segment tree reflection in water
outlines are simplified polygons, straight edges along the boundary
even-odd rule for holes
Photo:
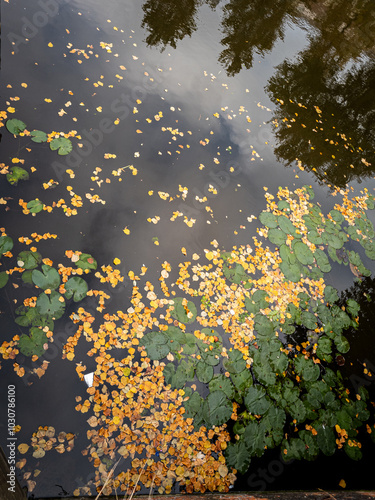
[[[224,36],[221,41],[224,48],[218,57],[230,77],[238,74],[242,68],[251,69],[255,55],[263,56],[272,50],[276,42],[283,39],[288,22],[292,21],[308,31],[308,45],[293,61],[287,60],[277,67],[266,88],[276,107],[273,119],[278,144],[275,150],[276,158],[288,166],[295,165],[296,159],[300,160],[304,168],[313,172],[319,181],[342,187],[352,180],[360,181],[374,174],[375,166],[374,154],[375,150],[375,10],[372,0],[334,0],[328,2],[304,0],[231,0],[222,7],[221,30]],[[145,41],[152,46],[160,46],[162,50],[168,45],[176,48],[178,41],[197,30],[198,9],[207,3],[213,10],[218,6],[219,0],[183,0],[179,2],[168,0],[148,0],[143,4],[144,16],[142,25],[150,32]]]

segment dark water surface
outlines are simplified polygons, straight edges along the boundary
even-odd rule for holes
[[[223,249],[252,242],[256,225],[246,219],[265,209],[264,186],[273,194],[279,186],[298,187],[310,183],[322,208],[333,207],[332,189],[350,184],[355,194],[365,187],[375,192],[375,7],[371,1],[298,1],[282,0],[226,1],[116,0],[108,2],[51,0],[47,14],[36,1],[12,0],[2,3],[2,98],[27,125],[28,130],[61,131],[77,130],[84,140],[72,139],[75,154],[59,157],[44,144],[28,143],[25,151],[25,142],[2,129],[2,162],[8,165],[12,157],[25,158],[25,165],[37,167],[29,181],[12,188],[2,176],[2,196],[11,196],[9,212],[2,206],[2,225],[13,239],[33,233],[58,233],[58,238],[37,244],[39,251],[58,263],[67,248],[92,253],[101,266],[120,257],[122,274],[148,266],[147,279],[157,283],[161,262],[180,263],[182,247],[201,255],[215,238]],[[40,424],[79,434],[72,452],[45,458],[33,492],[36,497],[63,496],[88,482],[93,469],[80,452],[86,445],[87,416],[75,411],[75,396],[85,397],[86,385],[77,378],[75,361],[83,360],[88,372],[95,368],[95,360],[85,357],[86,347],[81,340],[72,363],[52,353],[48,372],[39,380],[31,377],[29,387],[3,361],[1,399],[5,402],[7,383],[17,385],[17,415],[22,428],[18,442],[25,442]],[[360,463],[351,461],[341,453],[312,462],[283,464],[275,450],[252,462],[249,472],[235,484],[237,490],[284,489],[336,489],[343,478],[349,488],[374,488],[373,459],[374,447],[368,446]],[[372,308],[367,308],[361,328],[350,338],[352,346],[344,372],[362,374],[361,362],[366,359],[375,364]],[[24,217],[18,199],[30,200],[39,196],[46,205],[68,196],[69,184],[85,203],[74,217],[66,217],[61,209]],[[0,298],[2,339],[9,340],[17,331],[13,319],[14,301],[28,294],[8,286]],[[111,290],[110,310],[125,309],[130,305],[131,283],[125,280],[118,290]],[[349,268],[336,268],[330,274],[328,282],[343,292],[354,280]],[[158,191],[179,195],[179,185],[189,188],[186,201],[176,198],[168,204],[157,195]],[[197,221],[189,228],[180,218],[171,223],[170,216],[179,209]],[[61,319],[54,330],[68,337],[68,320]],[[139,173],[123,170],[121,183],[112,171],[132,164]],[[52,179],[60,183],[55,189],[41,190],[41,184]],[[207,196],[212,216],[194,198]],[[107,203],[90,203],[85,194],[97,194]],[[374,301],[373,282],[369,278],[364,286]],[[210,183],[218,187],[216,196],[207,190]],[[146,220],[159,215],[157,226]],[[75,172],[74,180],[64,171],[70,168]],[[103,159],[106,153],[115,154],[117,158]],[[127,225],[131,232],[127,237],[122,231]],[[172,135],[165,126],[182,133]],[[154,236],[159,238],[159,246],[152,244]],[[20,354],[19,363],[30,363]],[[95,168],[102,169],[95,180]],[[305,169],[298,169],[297,158]]]

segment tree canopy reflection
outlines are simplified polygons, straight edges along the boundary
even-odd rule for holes
[[[230,0],[222,8],[221,30],[223,34],[221,43],[224,47],[218,58],[229,76],[235,76],[242,68],[251,69],[255,56],[263,56],[272,50],[277,41],[282,41],[289,19],[304,28],[308,25],[307,47],[302,50],[294,60],[286,60],[277,68],[265,89],[276,106],[273,121],[278,142],[275,152],[278,159],[287,165],[295,164],[297,158],[305,168],[314,172],[319,181],[338,186],[344,186],[352,180],[361,180],[374,174],[375,132],[375,60],[375,9],[372,0],[332,0],[328,2],[305,0]],[[170,44],[173,48],[187,35],[191,36],[196,29],[199,8],[205,4],[215,9],[219,0],[185,0],[178,2],[167,0],[147,0],[143,6],[144,13],[143,26],[150,32],[145,41],[150,45],[165,47]]]

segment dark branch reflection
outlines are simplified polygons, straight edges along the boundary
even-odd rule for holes
[[[375,6],[373,0],[229,0],[222,8],[221,29],[223,50],[218,56],[228,75],[234,76],[244,68],[249,69],[253,66],[254,58],[270,52],[278,41],[283,39],[289,21],[307,30],[307,47],[292,61],[286,60],[278,67],[265,89],[276,106],[273,122],[278,143],[275,152],[278,159],[286,165],[295,165],[296,158],[322,182],[341,187],[353,180],[361,180],[375,174]],[[143,25],[149,32],[146,41],[149,45],[158,46],[163,50],[168,44],[176,49],[178,41],[196,31],[199,8],[207,4],[213,9],[217,8],[220,0],[147,0],[143,6],[144,14]]]

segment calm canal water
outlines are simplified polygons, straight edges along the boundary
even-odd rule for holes
[[[280,185],[294,189],[309,183],[314,188],[317,201],[324,207],[333,206],[332,189],[349,185],[357,195],[363,187],[375,192],[375,7],[372,1],[210,0],[175,2],[171,0],[45,1],[10,0],[2,5],[2,97],[6,107],[15,107],[13,116],[25,122],[28,130],[61,131],[76,130],[82,139],[73,138],[73,154],[59,157],[44,144],[26,143],[2,129],[2,162],[8,165],[15,156],[36,168],[29,181],[10,187],[3,176],[2,197],[8,197],[9,212],[2,204],[2,225],[14,240],[32,234],[56,233],[59,238],[38,242],[38,250],[56,263],[68,248],[93,254],[100,265],[121,259],[120,270],[125,275],[146,265],[148,281],[157,282],[165,259],[177,268],[183,246],[188,255],[201,254],[215,238],[223,249],[251,243],[257,227],[247,219],[265,208],[264,187],[274,194]],[[95,360],[89,356],[82,339],[73,362],[61,359],[61,345],[50,351],[50,365],[44,377],[18,378],[7,362],[3,361],[1,399],[6,401],[6,385],[17,385],[17,418],[21,428],[17,444],[27,441],[40,424],[77,434],[73,451],[44,458],[35,467],[41,470],[32,493],[37,497],[66,496],[93,478],[93,469],[81,452],[87,445],[87,415],[75,411],[77,395],[85,399],[87,385],[77,377],[76,362],[82,361],[88,372],[95,370]],[[252,461],[250,471],[235,482],[235,490],[310,489],[337,489],[342,478],[350,489],[375,487],[372,470],[374,447],[369,445],[361,462],[352,462],[341,453],[312,462],[282,463],[279,450]],[[348,337],[352,344],[343,373],[362,375],[362,362],[366,359],[375,364],[375,345],[373,337],[373,309],[366,308],[359,331]],[[17,199],[29,201],[39,196],[46,205],[69,197],[68,186],[84,200],[77,214],[68,218],[61,209],[25,217]],[[13,321],[15,301],[28,296],[29,289],[8,287],[1,295],[2,339],[8,340],[18,332]],[[130,306],[131,282],[126,279],[117,289],[105,288],[111,295],[109,310],[125,309]],[[352,286],[353,273],[336,266],[328,279],[341,292]],[[54,327],[64,341],[70,335],[68,314]],[[170,217],[181,208],[188,217],[196,220],[192,227]],[[5,414],[2,409],[1,445],[6,446]],[[375,300],[372,279],[367,279],[364,290]],[[52,179],[60,183],[53,189],[41,190],[41,186]],[[160,191],[175,197],[169,203],[156,194]],[[207,196],[210,211],[195,200]],[[17,361],[30,367],[31,361],[20,354]],[[182,199],[179,185],[188,189],[186,200]],[[99,203],[90,203],[87,195],[99,196]],[[112,173],[130,164],[135,168],[120,171],[121,176]],[[209,184],[217,186],[217,195],[210,192]],[[65,169],[71,169],[76,175],[71,179]],[[161,217],[156,225],[147,218]]]

